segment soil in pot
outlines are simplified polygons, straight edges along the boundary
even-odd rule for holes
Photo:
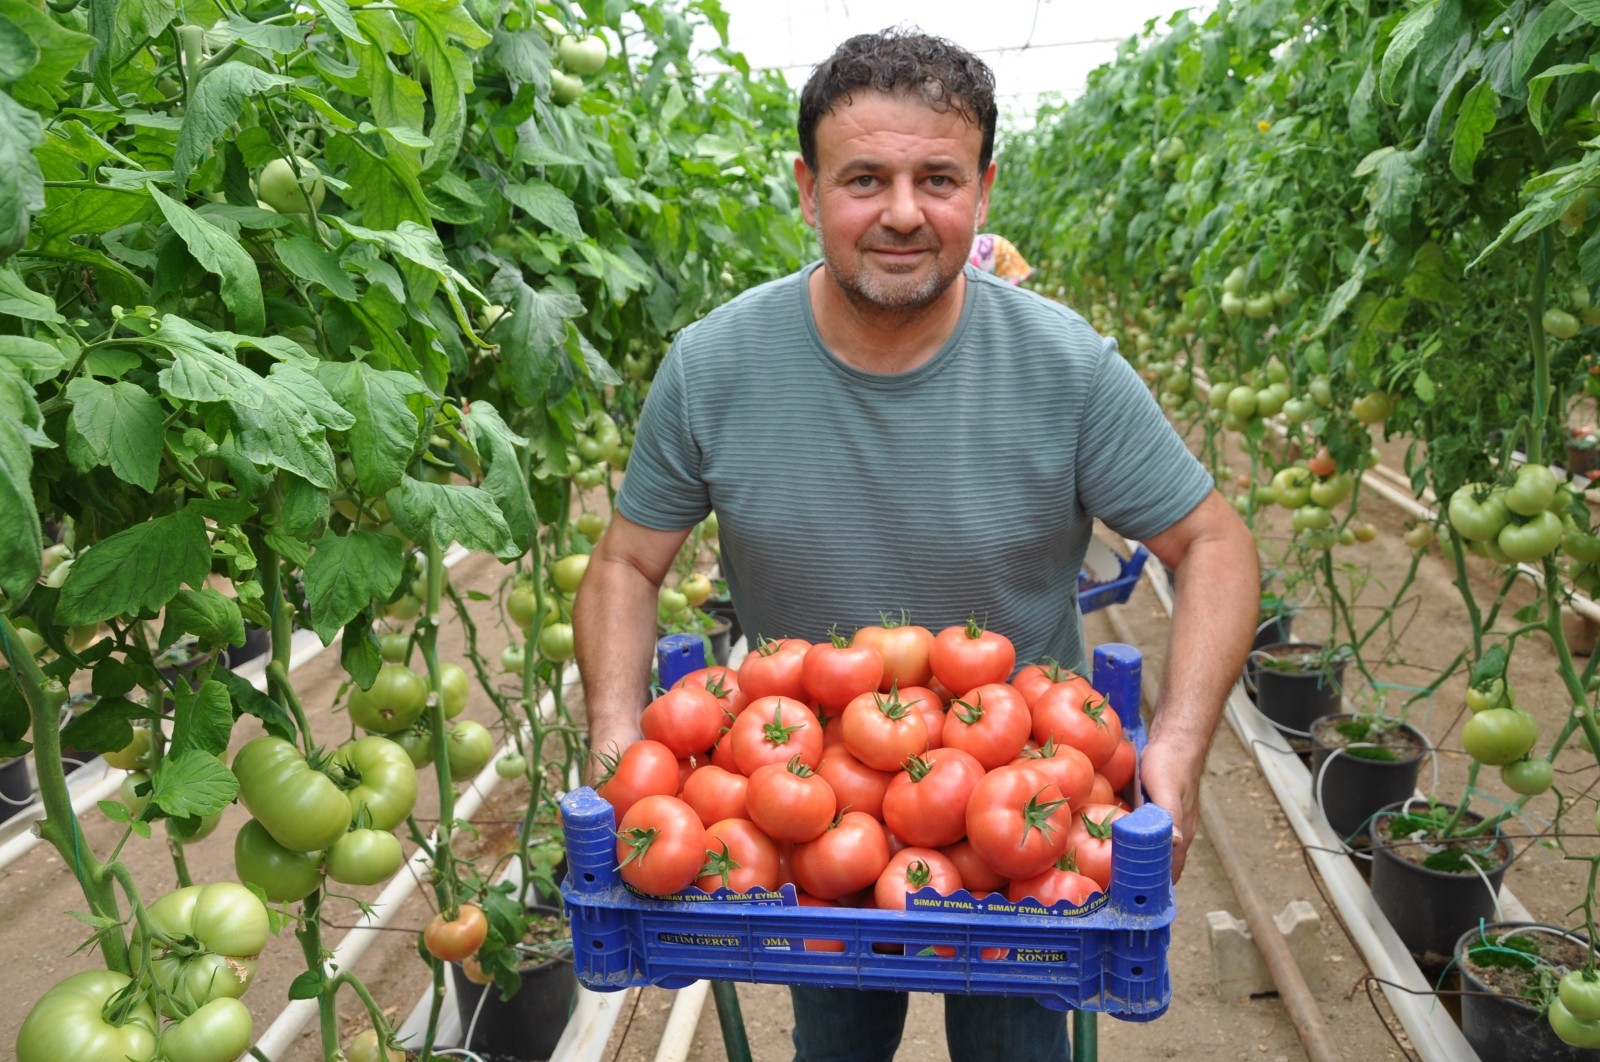
[[[1424,736],[1410,725],[1373,716],[1342,713],[1320,717],[1310,726],[1311,752],[1310,772],[1314,803],[1320,806],[1331,828],[1342,837],[1350,837],[1362,832],[1369,817],[1381,808],[1402,801],[1414,794],[1424,751],[1429,747]]]
[[[1508,1062],[1533,1058],[1545,1062],[1576,1062],[1597,1057],[1594,1050],[1577,1048],[1560,1041],[1543,1012],[1558,980],[1564,973],[1585,966],[1589,952],[1582,940],[1555,927],[1528,923],[1494,923],[1470,929],[1458,940],[1455,953],[1462,983],[1461,1030],[1482,1062]]]
[[[1499,834],[1438,839],[1438,832],[1454,812],[1452,805],[1414,801],[1407,812],[1402,802],[1386,807],[1373,816],[1369,832],[1374,844],[1370,887],[1373,898],[1403,942],[1425,970],[1438,970],[1449,963],[1456,941],[1465,931],[1495,917],[1498,890],[1513,853],[1509,840]],[[1483,820],[1478,814],[1466,812],[1459,829],[1469,829]]]
[[[1247,662],[1247,685],[1254,684],[1256,705],[1263,715],[1289,736],[1307,738],[1312,722],[1323,716],[1338,713],[1342,703],[1341,685],[1345,664],[1344,658],[1330,655],[1320,643],[1280,642],[1252,651]]]
[[[530,959],[518,967],[522,985],[509,999],[503,999],[497,986],[477,984],[466,976],[459,962],[450,965],[465,1047],[489,1062],[538,1062],[550,1058],[568,1022],[577,988],[576,972],[569,954],[551,958],[531,953]],[[535,920],[529,934],[532,939],[566,933],[556,908],[535,907],[543,917]]]

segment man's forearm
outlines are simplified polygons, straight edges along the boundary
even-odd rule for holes
[[[583,680],[592,751],[616,754],[638,737],[639,713],[648,700],[651,662],[655,646],[657,588],[633,566],[621,560],[609,560],[597,551],[587,571],[574,606],[573,616],[578,664]]]

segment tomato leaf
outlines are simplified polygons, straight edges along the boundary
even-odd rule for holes
[[[341,665],[363,690],[370,689],[375,681],[383,662],[380,644],[372,629],[372,616],[364,612],[347,624],[341,644]]]
[[[164,759],[153,775],[151,801],[169,815],[182,818],[208,815],[220,811],[238,796],[238,781],[231,772],[210,753],[194,748]]]
[[[484,466],[481,488],[492,497],[502,512],[513,540],[521,550],[528,550],[538,522],[521,459],[521,453],[528,441],[511,430],[494,407],[485,401],[475,401],[464,420],[474,446],[482,457]]]
[[[507,560],[522,553],[512,538],[504,516],[490,495],[477,487],[427,483],[408,477],[385,495],[393,521],[407,537],[418,543],[436,542],[441,548],[458,541],[466,549],[488,552]]]
[[[22,336],[0,336],[0,365],[9,364],[16,374],[32,383],[37,384],[54,376],[68,362],[68,357],[56,343]]]
[[[121,531],[79,554],[66,581],[56,611],[56,621],[71,626],[99,622],[121,614],[154,615],[174,597],[181,586],[201,587],[210,571],[211,550],[204,522],[197,512],[184,508]]]
[[[413,374],[375,369],[363,362],[324,362],[317,367],[317,377],[336,401],[355,418],[349,430],[350,449],[361,491],[368,496],[380,496],[400,482],[421,441],[423,423],[417,407],[410,400],[410,396],[427,394],[425,386]]]
[[[29,424],[38,425],[38,410],[29,387],[0,363],[0,588],[11,600],[19,602],[28,598],[42,571],[40,552],[42,547],[39,519],[31,483],[33,467],[32,448],[38,433]]]
[[[206,648],[227,645],[242,645],[245,637],[243,620],[237,602],[213,587],[204,587],[199,590],[180,589],[165,609],[165,621],[158,640],[158,647],[163,649],[175,643],[182,633],[194,634]]]
[[[582,300],[576,295],[551,289],[536,291],[525,283],[518,268],[509,266],[499,269],[488,286],[490,298],[506,307],[511,314],[497,325],[495,331],[509,374],[513,393],[519,403],[528,406],[551,403],[570,391],[576,382],[571,360],[564,354],[569,319],[582,316],[585,311]]]
[[[124,381],[109,384],[82,375],[69,382],[65,393],[73,405],[67,428],[66,453],[76,469],[86,472],[105,464],[118,478],[154,492],[163,451],[163,410],[160,403],[140,386]]]
[[[261,332],[266,324],[259,270],[249,253],[234,237],[200,214],[156,189],[152,185],[150,189],[153,199],[189,252],[207,271],[219,277],[221,298],[233,313],[239,330],[249,333]]]
[[[574,240],[584,240],[585,234],[571,199],[554,185],[538,178],[519,184],[508,183],[503,190],[507,200],[552,231]]]
[[[220,65],[201,78],[195,88],[177,138],[173,156],[174,175],[180,189],[186,184],[189,172],[211,149],[216,139],[239,120],[249,97],[291,84],[291,78],[263,71],[240,61],[230,61]]]
[[[1482,149],[1487,135],[1496,125],[1499,95],[1486,78],[1473,86],[1461,103],[1452,140],[1450,159],[1451,170],[1461,183],[1470,184],[1474,181],[1473,166]]]
[[[48,296],[31,290],[18,274],[11,270],[0,268],[0,316],[11,316],[23,319],[56,324],[64,323],[66,319],[56,310],[54,301]]]
[[[72,719],[61,731],[61,746],[96,752],[112,751],[126,747],[133,739],[133,730],[129,720],[148,718],[153,714],[147,706],[119,697],[101,697],[87,712]]]
[[[354,530],[347,535],[325,534],[312,543],[314,551],[305,569],[304,580],[314,629],[325,644],[330,644],[335,633],[349,623],[367,607],[373,599],[388,600],[399,584],[403,570],[402,544],[393,536],[377,532]]]
[[[22,740],[31,727],[31,712],[18,684],[16,671],[9,669],[0,675],[0,756],[10,757],[21,755],[31,748],[31,744]]]
[[[326,979],[320,971],[309,970],[300,974],[292,981],[288,991],[289,998],[293,1000],[306,1000],[315,999],[321,996],[326,986]]]
[[[230,670],[218,669],[214,674],[215,679],[226,687],[236,709],[239,713],[252,715],[261,720],[267,733],[291,742],[295,740],[298,734],[294,721],[285,707],[276,700],[256,689],[253,684]]]
[[[33,151],[43,143],[43,122],[38,114],[16,102],[6,92],[0,92],[0,259],[8,257],[23,246],[27,239],[32,215],[45,208],[44,177]],[[1,76],[0,82],[12,80]]]
[[[172,740],[168,756],[178,756],[192,749],[215,756],[226,751],[235,716],[227,687],[220,681],[207,679],[198,690],[191,690],[187,682],[181,681],[177,684],[177,703]]]

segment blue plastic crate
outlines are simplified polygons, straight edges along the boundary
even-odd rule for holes
[[[1086,564],[1080,571],[1078,580],[1079,608],[1081,613],[1086,613],[1114,604],[1127,602],[1139,579],[1143,567],[1150,555],[1142,544],[1134,550],[1131,556],[1123,558],[1108,547],[1103,548],[1117,567],[1114,574],[1102,570],[1102,566]],[[1091,548],[1099,544],[1097,539]]]
[[[571,922],[578,979],[593,991],[613,991],[646,984],[678,989],[698,979],[1035,997],[1048,1007],[1101,1012],[1134,1021],[1152,1020],[1166,1011],[1172,997],[1167,955],[1175,909],[1171,879],[1171,819],[1163,809],[1147,804],[1113,823],[1113,876],[1109,892],[1076,914],[1010,905],[993,912],[963,893],[941,901],[928,889],[913,899],[942,908],[901,911],[784,906],[788,900],[666,900],[641,896],[624,887],[616,870],[614,813],[611,805],[585,786],[561,801],[569,871],[561,889]],[[1140,745],[1144,733],[1138,717],[1139,654],[1129,646],[1110,645],[1095,650],[1095,679]],[[843,951],[807,951],[806,940],[842,942]],[[985,949],[1006,949],[1006,956],[985,958]]]

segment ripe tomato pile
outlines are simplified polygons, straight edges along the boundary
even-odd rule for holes
[[[772,889],[793,882],[804,904],[905,908],[907,895],[924,888],[1078,904],[1110,886],[1112,822],[1129,810],[1117,797],[1134,778],[1135,750],[1110,703],[1082,676],[1049,663],[1017,667],[1011,640],[972,621],[934,632],[911,624],[873,626],[821,643],[784,639],[761,642],[736,669],[712,666],[685,676],[646,707],[641,720],[642,738],[613,760],[595,789],[616,808],[619,874],[639,892],[668,896],[689,888]]]

